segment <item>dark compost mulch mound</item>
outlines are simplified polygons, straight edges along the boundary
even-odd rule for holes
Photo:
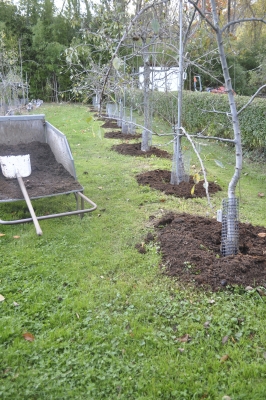
[[[145,152],[141,150],[141,143],[124,143],[112,146],[112,150],[116,151],[121,154],[125,155],[136,156],[148,157],[155,156],[161,158],[170,158],[172,157],[167,151],[159,149],[160,148],[153,147],[148,151]]]
[[[32,171],[29,177],[23,178],[28,194],[30,198],[39,197],[50,195],[54,195],[67,192],[83,190],[82,186],[73,178],[63,166],[57,162],[53,153],[49,145],[48,144],[35,141],[27,144],[9,145],[0,145],[0,156],[19,155],[23,155],[30,154],[31,169]],[[24,199],[20,188],[17,179],[11,179],[5,178],[0,168],[0,200],[20,199]]]
[[[141,185],[148,185],[152,188],[162,191],[168,195],[173,195],[177,197],[189,198],[202,197],[206,197],[206,191],[203,185],[205,181],[201,181],[195,185],[194,183],[193,177],[191,175],[189,182],[182,182],[178,185],[173,185],[170,183],[171,177],[171,172],[167,170],[158,170],[149,171],[136,175],[137,182]],[[213,182],[209,182],[208,190],[209,194],[212,194],[222,190],[221,187]],[[193,196],[191,191],[194,185],[195,187]]]
[[[175,278],[181,282],[214,291],[234,286],[253,287],[261,286],[266,288],[266,238],[258,236],[259,233],[266,233],[266,228],[242,223],[239,224],[239,254],[231,256],[222,257],[220,254],[221,236],[221,224],[214,219],[207,218],[183,213],[179,214],[169,213],[155,223],[156,237],[150,234],[147,236],[146,243],[154,239],[159,245],[162,256],[162,267],[165,274]],[[145,245],[136,245],[139,251],[145,253],[146,250]],[[259,293],[265,295],[264,290]]]
[[[141,134],[123,134],[120,129],[120,131],[109,131],[104,134],[104,137],[107,138],[113,139],[130,140],[139,139],[141,136]]]
[[[100,126],[103,128],[119,129],[120,129],[117,124],[116,120],[111,120],[113,119],[108,120],[108,118],[105,123],[102,125]]]

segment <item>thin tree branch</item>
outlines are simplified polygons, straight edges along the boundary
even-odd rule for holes
[[[194,8],[193,14],[191,18],[186,32],[184,36],[183,45],[185,47],[188,37],[189,32],[193,22],[195,18],[196,12],[197,10]],[[196,3],[194,4],[198,4],[199,0],[196,0]]]
[[[181,129],[183,133],[189,141],[190,142],[192,147],[198,158],[201,165],[201,168],[203,173],[205,184],[205,189],[208,202],[209,206],[212,208],[213,208],[211,203],[209,194],[208,189],[208,183],[206,174],[206,170],[204,166],[201,158],[198,151],[197,150],[195,145],[190,136],[182,126]]]
[[[229,26],[236,24],[244,22],[253,22],[253,21],[265,23],[266,25],[266,20],[262,18],[258,18],[252,17],[254,18],[246,18],[240,19],[233,21],[230,22],[223,26],[223,28],[221,30],[222,34]]]
[[[224,142],[235,143],[235,140],[233,139],[228,139],[219,137],[209,136],[205,136],[200,133],[198,133],[194,135],[193,134],[189,135],[192,137],[196,137],[202,139],[209,139],[216,140]]]
[[[250,103],[251,105],[251,103],[258,94],[262,89],[266,88],[266,83],[265,85],[261,86],[257,91],[249,100],[246,104],[247,105],[245,105],[239,110],[237,114],[239,115],[245,108],[247,108]]]
[[[214,109],[213,110],[209,110],[201,109],[202,112],[213,113],[223,114],[227,116],[227,117],[231,116],[231,113],[228,112],[218,111]]]
[[[197,5],[197,3],[192,0],[188,0],[189,3],[193,5],[193,6],[198,12],[207,23],[211,26],[214,31],[218,30],[216,28],[210,21],[202,11]]]

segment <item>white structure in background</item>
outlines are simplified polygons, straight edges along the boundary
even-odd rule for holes
[[[179,71],[178,67],[154,67],[150,66],[150,90],[157,90],[161,92],[174,91],[178,91],[179,77]],[[144,67],[139,67],[139,88],[143,90],[144,78]],[[184,73],[183,79],[186,79],[186,73]]]

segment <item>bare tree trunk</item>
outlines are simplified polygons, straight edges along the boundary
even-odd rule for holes
[[[141,148],[142,151],[148,151],[150,150],[152,138],[151,137],[151,127],[150,104],[150,71],[149,54],[148,50],[149,48],[146,44],[146,38],[142,38],[143,49],[143,53],[144,69],[143,73],[144,77],[144,129],[142,133],[142,137]]]
[[[185,173],[184,168],[183,157],[181,148],[182,126],[182,109],[183,87],[183,37],[182,33],[183,27],[183,0],[180,0],[179,9],[179,31],[180,29],[179,36],[179,72],[178,77],[179,75],[178,86],[178,108],[177,127],[177,131],[174,138],[174,145],[173,158],[171,178],[170,183],[174,185],[178,185],[184,179]]]
[[[241,135],[238,114],[234,97],[229,70],[225,54],[222,35],[222,32],[219,26],[219,22],[217,12],[216,0],[211,0],[213,19],[219,52],[220,59],[223,71],[223,74],[228,95],[230,110],[230,116],[232,120],[232,124],[234,133],[235,155],[235,169],[234,174],[228,186],[228,209],[225,223],[226,231],[224,235],[222,233],[222,249],[224,249],[224,255],[236,254],[238,251],[237,245],[239,240],[239,236],[237,216],[237,207],[235,194],[236,186],[240,178],[242,167],[242,152]]]

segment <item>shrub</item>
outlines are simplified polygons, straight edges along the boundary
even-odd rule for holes
[[[227,95],[214,94],[206,92],[183,91],[182,120],[182,124],[189,133],[196,133],[205,130],[204,134],[212,136],[227,138],[233,138],[233,130],[229,115],[230,111]],[[240,125],[242,136],[242,142],[245,149],[249,151],[254,150],[262,152],[266,149],[266,126],[265,122],[266,114],[266,99],[256,98],[239,116]],[[150,103],[154,114],[167,121],[171,125],[175,124],[177,120],[177,109],[178,105],[177,92],[170,92],[166,93],[155,91],[151,95],[151,99]],[[143,93],[139,90],[135,90],[133,94],[129,96],[135,108],[143,112]],[[249,97],[236,95],[235,98],[238,111],[248,102]],[[219,113],[214,112],[219,110]]]

